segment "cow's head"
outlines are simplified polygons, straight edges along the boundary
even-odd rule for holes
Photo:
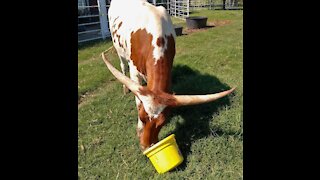
[[[158,142],[158,135],[160,130],[164,124],[169,113],[171,107],[174,107],[200,104],[214,101],[227,95],[231,93],[235,88],[225,91],[213,94],[203,95],[175,95],[160,91],[151,91],[148,87],[139,85],[123,74],[115,68],[112,65],[107,59],[103,52],[102,54],[103,59],[109,69],[114,76],[129,89],[140,99],[142,103],[138,107],[138,114],[141,124],[138,124],[137,133],[140,140],[140,145],[142,150],[144,150],[157,142]]]
[[[165,123],[167,118],[169,115],[170,107],[175,106],[175,99],[169,94],[160,91],[155,93],[147,88],[143,87],[137,92],[138,96],[142,103],[138,105],[138,110],[139,122],[137,128],[137,134],[140,139],[140,145],[142,150],[143,150],[158,142],[158,135],[162,127]]]

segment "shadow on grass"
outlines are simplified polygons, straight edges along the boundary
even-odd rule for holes
[[[171,134],[175,134],[176,139],[180,150],[184,158],[185,159],[181,165],[175,169],[182,172],[187,166],[186,161],[187,157],[191,152],[190,147],[191,149],[192,142],[210,135],[219,136],[225,134],[235,134],[232,132],[225,132],[220,129],[209,129],[209,122],[212,121],[212,114],[217,111],[221,107],[230,105],[229,97],[234,94],[231,94],[214,102],[198,105],[179,107],[172,110],[171,117],[178,116],[182,117],[183,121],[181,122],[176,122],[176,127],[174,131],[164,136],[165,137]],[[201,72],[193,70],[187,66],[183,65],[184,66],[179,65],[173,67],[172,81],[173,87],[172,89],[174,93],[179,94],[205,94],[214,93],[230,89],[230,87],[222,82],[217,78],[213,76],[199,73]],[[168,124],[171,118],[168,118]]]

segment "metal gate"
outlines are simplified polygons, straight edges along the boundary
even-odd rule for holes
[[[147,1],[157,6],[159,6],[160,5],[165,7],[167,11],[170,15],[175,17],[184,19],[187,17],[189,17],[190,12],[189,5],[191,0],[149,0]]]
[[[189,17],[190,11],[189,4],[190,6],[190,0],[170,0],[170,10],[169,12],[171,16],[175,16],[175,17],[184,19],[188,17]]]
[[[110,5],[110,1],[109,0],[106,4],[106,0],[78,0],[78,43],[79,43],[100,39],[104,39],[111,36],[110,35],[110,34],[108,26],[107,9],[108,9]]]
[[[110,6],[110,0],[78,0],[78,43],[86,42],[91,40],[104,39],[111,36],[108,25],[108,20],[107,13]],[[190,16],[190,11],[200,8],[217,9],[241,9],[243,6],[243,0],[147,0],[151,3],[157,6],[161,5],[165,7],[170,15],[175,17],[184,19]]]
[[[242,9],[243,7],[243,0],[224,0],[223,3],[223,9],[227,10],[236,9]]]
[[[242,9],[243,5],[243,0],[190,0],[190,7],[191,11],[204,8],[213,9],[211,10],[218,9],[228,10],[235,9]]]

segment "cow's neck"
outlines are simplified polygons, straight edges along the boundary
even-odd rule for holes
[[[173,61],[175,54],[175,44],[173,36],[168,36],[167,38],[166,36],[167,45],[164,52],[163,56],[156,60],[153,58],[149,58],[147,62],[146,61],[147,71],[147,85],[148,89],[154,92],[163,92],[170,93],[171,91],[171,73]],[[150,56],[148,57],[152,57],[154,56]]]
[[[171,60],[163,59],[158,61],[157,61],[156,65],[153,60],[148,61],[146,65],[151,64],[150,66],[153,66],[153,68],[148,68],[147,66],[147,88],[152,91],[155,92],[165,92],[169,93],[171,90],[171,72],[172,62]]]

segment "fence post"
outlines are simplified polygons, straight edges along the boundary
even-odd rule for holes
[[[108,25],[107,12],[106,5],[106,1],[104,0],[97,0],[99,12],[100,25],[102,38],[104,39],[106,38],[108,33],[109,33]]]
[[[190,0],[187,0],[187,17],[191,16],[190,15]]]

